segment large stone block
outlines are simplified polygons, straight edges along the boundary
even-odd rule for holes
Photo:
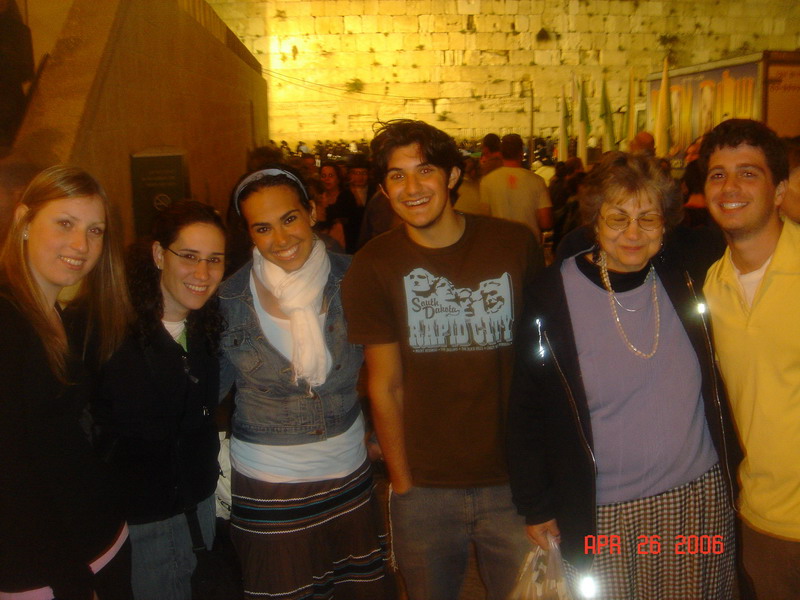
[[[434,15],[430,14],[420,14],[418,18],[419,29],[420,33],[430,33],[434,32],[435,24],[435,19]]]
[[[370,34],[374,33],[378,33],[378,19],[376,15],[360,15],[361,27],[361,32]]]
[[[466,25],[467,21],[466,16],[455,14],[436,14],[434,17],[434,24],[433,31],[436,32],[466,31]]]
[[[447,34],[446,45],[445,49],[456,50],[465,50],[467,47],[467,34],[460,33],[451,33]],[[434,37],[434,48],[436,43],[435,36]]]
[[[413,61],[411,65],[415,65],[419,68],[429,68],[437,66],[439,64],[438,59],[441,53],[439,52],[432,52],[428,50],[423,51],[413,51],[405,54],[410,54],[410,59]]]
[[[384,50],[386,46],[386,38],[381,34],[362,34],[355,36],[355,42],[358,51],[371,53],[380,52]]]
[[[460,14],[470,15],[481,14],[481,0],[457,0],[457,12]]]
[[[418,33],[418,17],[416,16],[401,15],[393,17],[393,31],[397,33]]]
[[[502,15],[492,14],[482,14],[474,17],[474,21],[477,32],[493,32],[502,29],[501,23],[502,19]]]
[[[362,17],[358,16],[344,16],[344,28],[345,32],[353,34],[361,33],[363,32],[362,25]]]
[[[357,41],[360,34],[346,34],[341,36],[340,45],[340,51],[344,52],[353,53],[358,51],[358,46]]]
[[[603,65],[620,67],[626,65],[628,61],[628,53],[615,50],[600,50],[600,61]]]
[[[315,33],[319,35],[332,34],[340,34],[344,32],[344,21],[342,17],[316,17],[314,21],[315,23]]]
[[[408,0],[405,2],[406,6],[406,14],[415,16],[424,15],[429,15],[435,10],[433,0]]]
[[[377,4],[378,8],[378,13],[382,15],[389,15],[393,16],[406,15],[406,4],[404,0],[382,0]]]
[[[446,98],[463,100],[472,98],[472,94],[473,86],[468,82],[442,82],[439,87],[439,92],[440,96]]]
[[[451,48],[450,43],[450,35],[446,33],[442,32],[443,33],[434,33],[430,36],[431,38],[430,49],[435,50],[446,50]]]
[[[536,65],[556,65],[560,64],[559,50],[535,50],[533,53],[533,59]]]
[[[385,41],[385,50],[393,51],[406,50],[403,43],[404,37],[402,33],[385,33],[383,34]]]

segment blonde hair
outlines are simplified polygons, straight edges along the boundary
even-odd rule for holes
[[[48,306],[44,296],[31,271],[27,256],[27,246],[24,235],[30,224],[45,205],[58,199],[85,197],[99,197],[105,210],[106,224],[101,254],[95,267],[80,283],[79,289],[72,303],[82,306],[85,311],[86,325],[81,353],[86,358],[90,338],[98,344],[91,354],[98,363],[107,360],[124,339],[130,316],[130,303],[124,273],[121,226],[101,186],[91,175],[79,168],[59,165],[46,168],[32,180],[20,199],[20,204],[28,208],[25,212],[17,215],[3,246],[0,261],[4,278],[19,309],[28,319],[43,342],[51,370],[61,381],[66,381],[66,359],[68,351],[67,343],[49,317],[54,307]]]

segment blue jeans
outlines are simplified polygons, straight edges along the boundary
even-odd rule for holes
[[[413,487],[406,495],[390,494],[390,509],[393,550],[408,593],[409,600],[457,600],[468,564],[470,542],[475,544],[479,573],[488,593],[488,600],[504,600],[512,590],[524,558],[531,547],[524,530],[524,519],[515,512],[508,485],[462,489]]]
[[[191,600],[191,579],[196,563],[186,516],[181,513],[170,518],[160,521],[129,526],[132,549],[132,582],[135,600]],[[215,509],[215,496],[214,494],[197,504],[197,514],[206,546],[210,549],[213,543],[216,522]]]

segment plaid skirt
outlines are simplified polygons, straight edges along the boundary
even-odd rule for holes
[[[370,465],[368,461],[348,477],[318,482],[298,483],[269,483],[249,478],[234,471],[232,477],[231,538],[242,563],[245,597],[287,600],[319,600],[336,598],[374,600],[391,597],[392,581],[386,570],[387,537],[379,505],[373,493],[373,483]]]
[[[732,598],[735,573],[735,546],[734,513],[727,499],[727,493],[719,465],[715,466],[698,479],[655,496],[597,507],[597,534],[617,537],[605,538],[619,543],[618,548],[607,548],[595,555],[590,572],[597,586],[597,598],[608,600],[726,600]],[[578,574],[568,566],[568,577],[577,585]]]

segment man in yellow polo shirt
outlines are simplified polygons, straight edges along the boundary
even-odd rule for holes
[[[705,190],[709,211],[724,232],[728,245],[725,255],[708,270],[704,290],[711,315],[716,350],[745,456],[740,468],[743,561],[745,570],[752,580],[759,600],[796,599],[800,593],[800,317],[800,225],[780,218],[778,209],[787,188],[788,166],[783,143],[767,126],[753,120],[733,119],[721,123],[704,138],[700,154],[701,168],[707,172]]]

